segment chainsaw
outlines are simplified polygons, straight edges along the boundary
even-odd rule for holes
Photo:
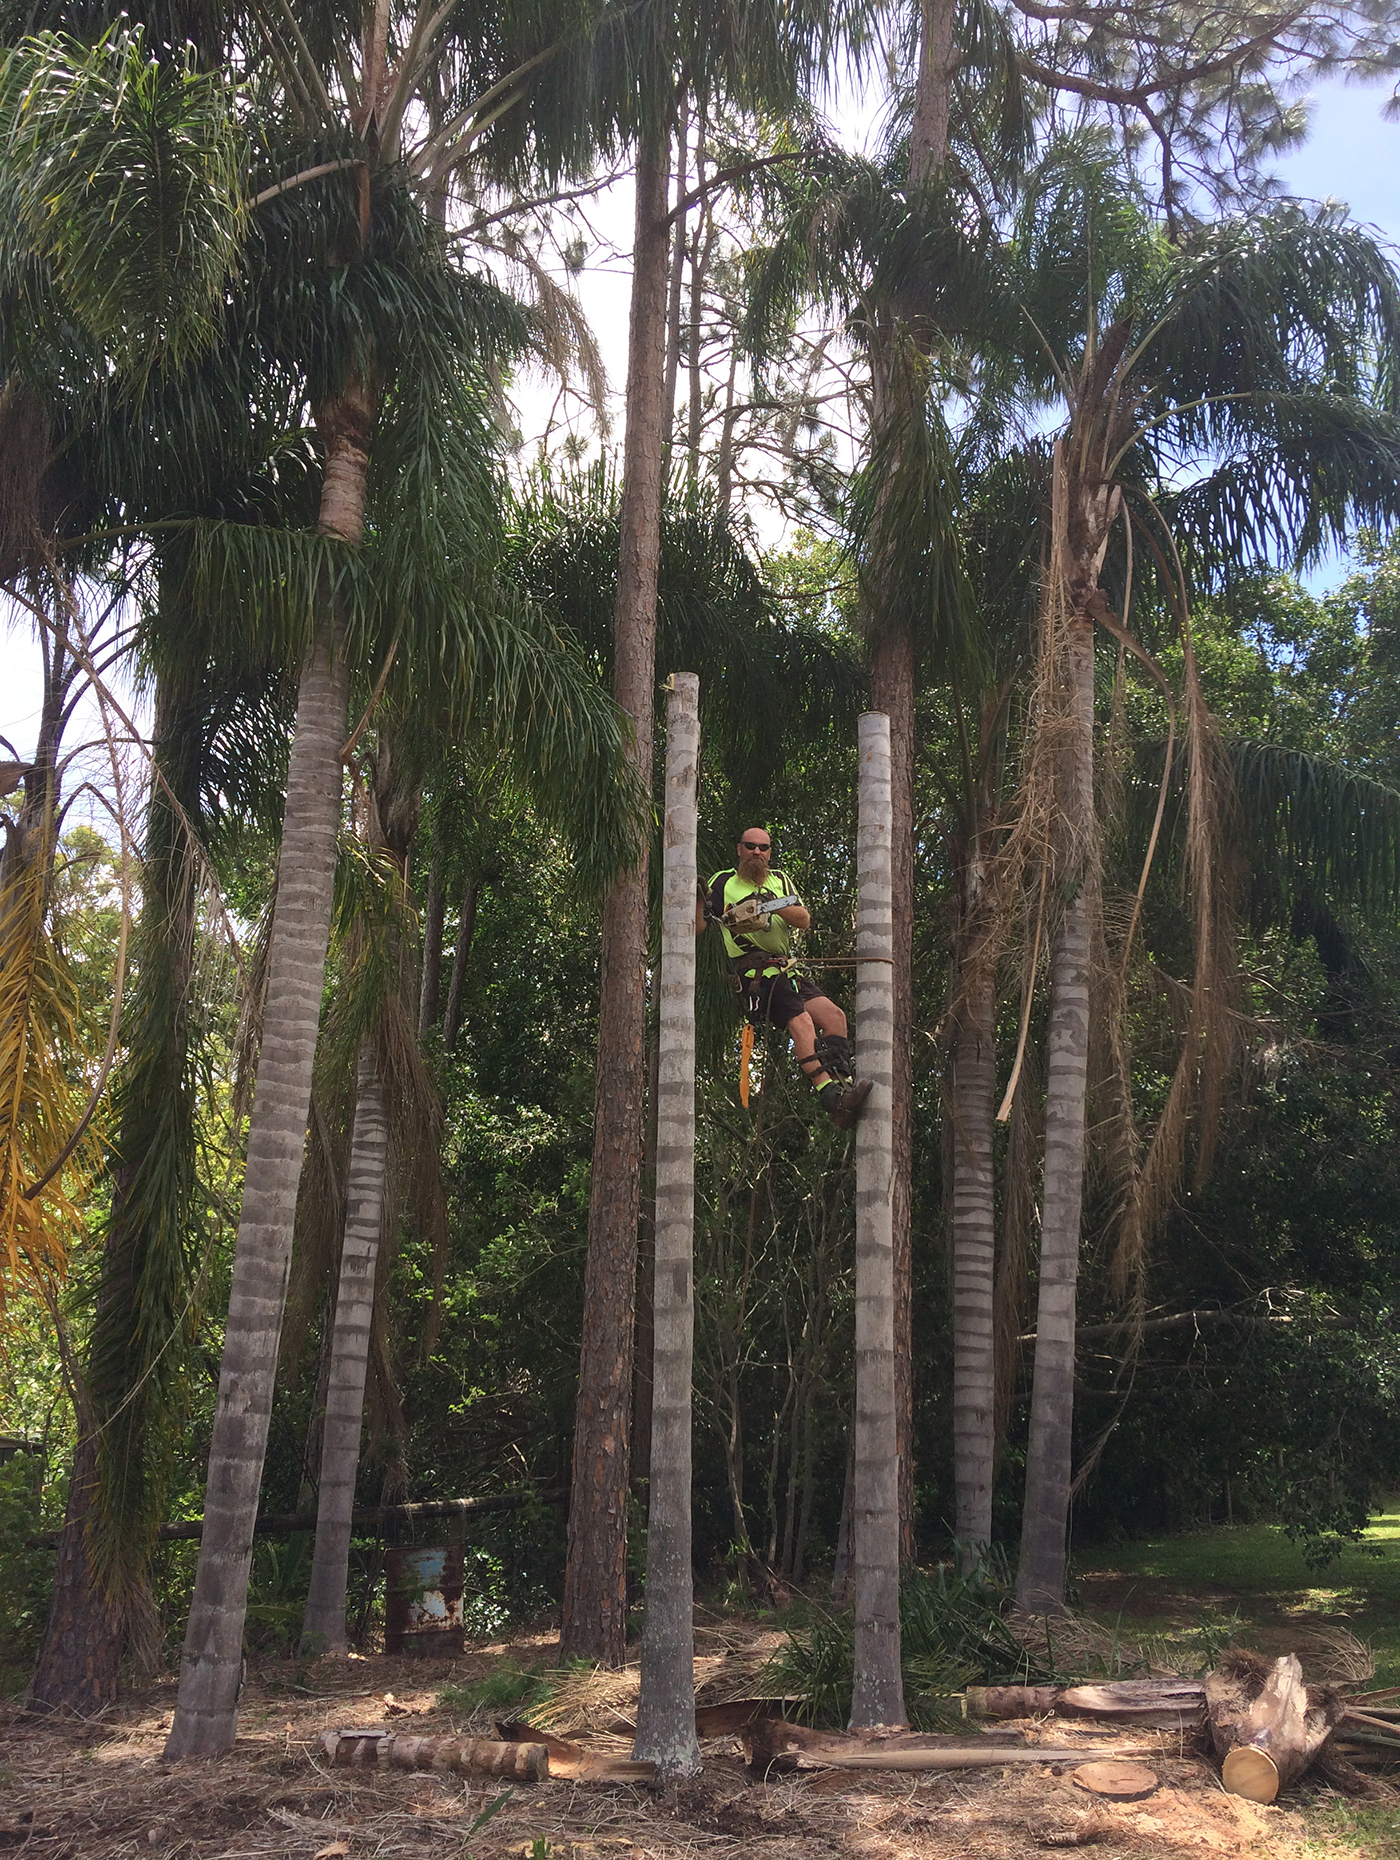
[[[803,900],[795,894],[776,898],[763,894],[754,893],[739,901],[724,912],[718,921],[731,931],[743,932],[769,929],[773,913],[794,906],[800,906]]]

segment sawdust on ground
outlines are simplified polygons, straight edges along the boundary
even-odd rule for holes
[[[668,1791],[556,1781],[515,1787],[488,1824],[472,1834],[473,1819],[506,1791],[498,1781],[420,1773],[351,1771],[328,1768],[317,1739],[325,1729],[384,1724],[421,1734],[486,1731],[484,1715],[468,1720],[436,1705],[443,1685],[482,1677],[501,1659],[545,1667],[555,1662],[557,1643],[534,1636],[444,1662],[377,1656],[261,1663],[247,1674],[234,1753],[215,1761],[161,1762],[175,1696],[173,1679],[131,1695],[99,1723],[35,1722],[11,1707],[0,1711],[0,1848],[36,1860],[408,1860],[446,1854],[462,1860],[712,1860],[1016,1860],[1081,1846],[1106,1860],[1240,1855],[1296,1860],[1307,1834],[1297,1803],[1264,1809],[1225,1794],[1213,1772],[1166,1734],[1134,1733],[1163,1784],[1154,1796],[1136,1803],[1102,1804],[1077,1790],[1064,1766],[913,1775],[824,1771],[754,1779],[733,1739],[710,1740],[701,1777]],[[725,1626],[721,1640],[699,1635],[697,1673],[708,1697],[737,1696],[768,1650],[759,1631]],[[635,1694],[635,1675],[600,1676],[594,1720],[611,1744]],[[1073,1735],[1094,1756],[1118,1754],[1123,1738],[1087,1729]],[[1066,1726],[1015,1725],[1031,1740],[1066,1742]],[[590,1716],[581,1695],[572,1716],[582,1731]]]

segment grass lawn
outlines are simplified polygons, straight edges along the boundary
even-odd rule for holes
[[[1400,1685],[1400,1500],[1393,1500],[1368,1528],[1364,1547],[1350,1548],[1322,1572],[1308,1570],[1299,1548],[1277,1527],[1265,1525],[1233,1527],[1136,1541],[1109,1547],[1088,1547],[1076,1554],[1074,1572],[1081,1606],[1096,1619],[1137,1633],[1197,1629],[1212,1637],[1227,1630],[1231,1616],[1239,1619],[1238,1640],[1268,1654],[1288,1651],[1289,1629],[1342,1625],[1371,1647],[1377,1666],[1376,1686]]]

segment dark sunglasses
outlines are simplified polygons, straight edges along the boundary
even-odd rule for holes
[[[754,852],[771,852],[771,842],[755,842],[744,840],[739,843],[743,850]]]

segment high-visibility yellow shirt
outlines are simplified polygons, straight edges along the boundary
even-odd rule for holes
[[[741,877],[735,869],[715,873],[709,884],[710,913],[716,918],[739,902],[755,894],[780,898],[795,894],[784,873],[771,870],[761,885]],[[727,954],[733,959],[764,953],[785,956],[791,951],[792,928],[780,917],[774,915],[767,930],[744,930],[736,935],[725,925],[720,925]]]

